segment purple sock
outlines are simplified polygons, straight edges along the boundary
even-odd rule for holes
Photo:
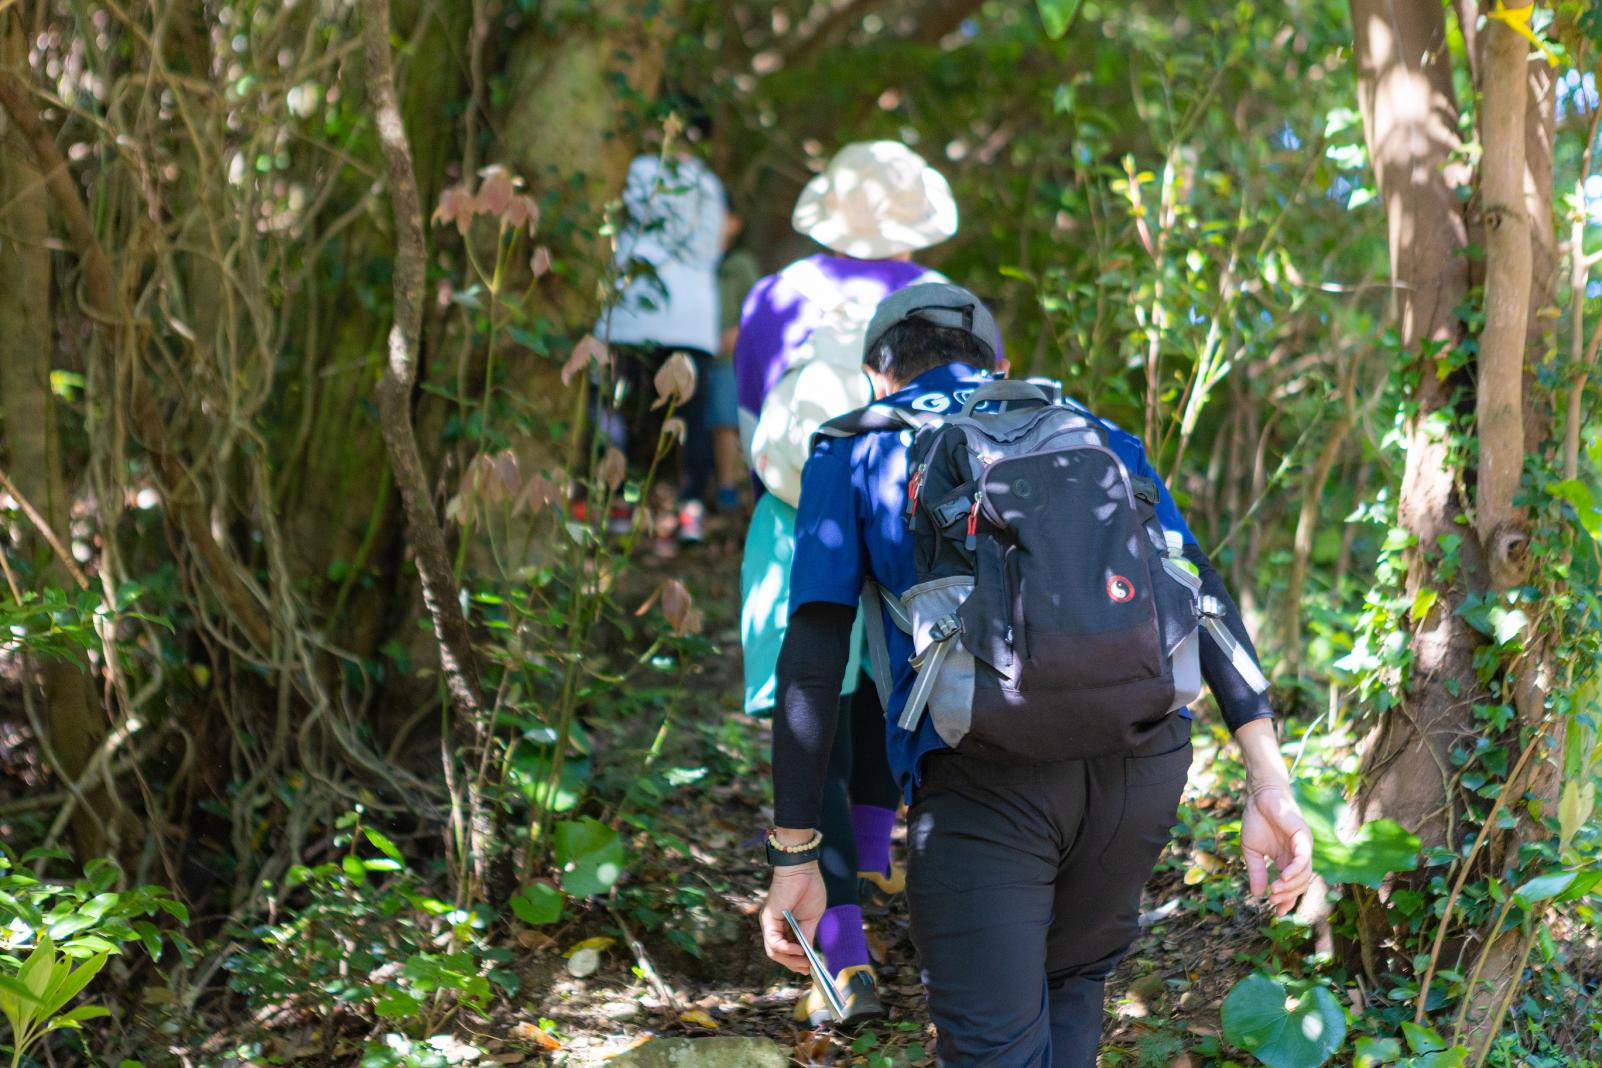
[[[857,850],[859,871],[870,871],[888,875],[890,868],[890,841],[897,814],[895,810],[877,806],[853,804],[850,809]]]
[[[842,905],[827,909],[819,922],[816,934],[817,945],[830,971],[835,975],[847,968],[870,963],[869,951],[863,927],[863,918],[859,905]]]

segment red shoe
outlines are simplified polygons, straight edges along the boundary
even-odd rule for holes
[[[678,514],[678,539],[685,543],[698,543],[704,539],[705,509],[701,501],[689,500],[681,504]]]

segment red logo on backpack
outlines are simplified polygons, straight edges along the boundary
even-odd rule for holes
[[[1108,579],[1106,586],[1106,591],[1110,599],[1115,603],[1126,603],[1134,598],[1136,592],[1132,582],[1123,576],[1115,574]]]

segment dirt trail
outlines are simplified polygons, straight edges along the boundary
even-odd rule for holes
[[[743,1035],[767,1037],[792,1050],[796,1064],[933,1065],[933,1036],[917,974],[903,897],[870,922],[871,935],[884,960],[878,971],[890,1019],[854,1038],[807,1032],[791,1022],[790,1012],[804,988],[761,954],[754,923],[768,875],[758,847],[771,813],[768,794],[768,724],[739,714],[738,531],[727,526],[674,558],[643,563],[635,577],[646,588],[670,576],[687,582],[704,611],[717,654],[696,666],[661,764],[706,771],[691,789],[680,789],[654,817],[654,831],[631,840],[630,888],[661,920],[649,925],[623,917],[662,983],[648,981],[636,955],[623,943],[604,948],[600,969],[582,978],[571,975],[561,955],[584,938],[617,933],[620,911],[593,910],[537,948],[526,982],[532,1015],[549,1019],[564,1045],[553,1064],[595,1065],[651,1035]],[[1229,987],[1250,966],[1235,960],[1237,952],[1261,944],[1254,909],[1216,906],[1221,894],[1183,883],[1192,863],[1189,841],[1177,841],[1147,889],[1144,909],[1163,911],[1164,919],[1145,930],[1109,984],[1106,1064],[1169,1064],[1202,1035],[1216,1032],[1218,1004]],[[1229,804],[1193,796],[1217,750],[1200,736],[1188,804],[1227,820]],[[904,856],[904,827],[897,827],[895,855]],[[1232,867],[1204,873],[1208,879],[1232,878]]]

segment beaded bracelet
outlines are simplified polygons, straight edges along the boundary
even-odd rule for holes
[[[812,837],[805,842],[797,845],[786,845],[778,841],[775,831],[770,830],[767,836],[767,844],[772,851],[789,854],[797,854],[811,852],[817,850],[821,847],[823,837],[820,831],[814,830]]]

